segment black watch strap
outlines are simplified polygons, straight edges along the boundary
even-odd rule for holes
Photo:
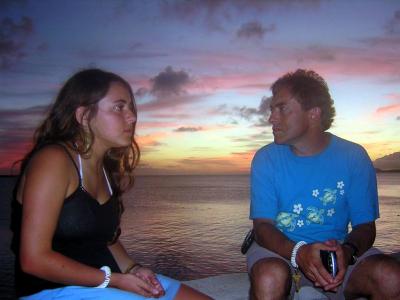
[[[345,242],[341,245],[344,246],[346,246],[352,249],[351,257],[349,263],[349,265],[353,265],[357,261],[358,249],[356,245],[350,242]]]

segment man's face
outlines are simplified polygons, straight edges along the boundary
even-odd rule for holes
[[[269,121],[272,125],[273,134],[275,143],[280,144],[285,144],[294,146],[298,143],[304,141],[310,128],[308,112],[303,110],[300,103],[292,96],[288,89],[282,87],[277,94],[273,96],[270,107],[271,109],[271,114],[269,118]]]

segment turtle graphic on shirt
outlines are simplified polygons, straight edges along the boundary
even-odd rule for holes
[[[323,215],[325,210],[316,208],[316,207],[311,206],[307,208],[307,217],[306,217],[308,226],[310,223],[322,224],[324,223],[324,217]]]
[[[335,204],[336,202],[336,196],[337,190],[326,188],[325,190],[324,188],[324,193],[322,197],[319,197],[319,198],[325,207],[328,204]]]
[[[297,222],[297,218],[300,216],[297,214],[285,212],[280,212],[276,218],[277,227],[281,230],[286,229],[289,231],[293,231],[295,229]]]

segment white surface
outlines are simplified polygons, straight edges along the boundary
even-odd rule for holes
[[[247,273],[235,273],[231,274],[227,274],[189,281],[184,282],[185,284],[197,289],[202,292],[203,292],[216,300],[247,300],[250,284]]]

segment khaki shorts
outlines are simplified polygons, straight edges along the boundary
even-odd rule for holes
[[[254,241],[249,249],[247,253],[247,269],[249,273],[253,265],[259,260],[265,258],[274,257],[282,259],[289,265],[293,274],[294,270],[291,265],[290,261],[275,253],[264,248],[260,246]],[[382,254],[382,252],[375,248],[371,248],[362,255],[363,256],[358,257],[357,261],[355,264],[348,267],[343,283],[339,288],[337,293],[331,292],[325,292],[321,289],[315,288],[319,291],[322,292],[331,299],[344,299],[343,293],[348,281],[350,275],[359,262],[369,256],[378,254]],[[312,281],[308,280],[304,274],[302,273],[300,285],[303,286],[314,286]],[[295,291],[295,287],[292,282],[292,286],[290,294],[292,299]]]

